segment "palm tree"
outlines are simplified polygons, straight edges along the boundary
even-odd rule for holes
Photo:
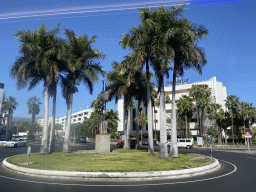
[[[33,140],[33,134],[35,123],[35,117],[38,113],[39,115],[40,109],[40,105],[42,104],[40,100],[40,98],[38,98],[35,96],[31,97],[30,97],[27,102],[29,112],[28,110],[28,112],[31,116],[32,114],[32,121],[30,129],[30,139]]]
[[[200,93],[201,93],[199,97],[199,99],[197,103],[199,107],[201,110],[201,118],[200,116],[201,121],[200,125],[201,125],[200,129],[202,130],[202,135],[203,137],[206,133],[206,131],[204,125],[204,116],[206,107],[210,104],[211,88],[208,88],[208,85],[204,84],[200,84],[202,85],[199,85]]]
[[[12,122],[13,112],[16,108],[18,106],[18,102],[17,102],[15,97],[9,96],[9,98],[6,98],[6,100],[2,102],[3,106],[3,110],[7,110],[7,115],[8,113],[6,121],[7,123],[6,131],[6,135],[5,139],[7,142],[8,138],[8,132],[10,128],[10,123]]]
[[[129,66],[134,70],[131,73],[137,70],[141,70],[144,64],[146,64],[146,70],[148,86],[147,89],[147,108],[148,122],[149,146],[148,150],[150,155],[154,155],[153,141],[152,130],[153,132],[152,115],[152,107],[150,98],[149,77],[149,60],[157,75],[159,82],[159,88],[161,101],[160,108],[160,113],[162,114],[161,125],[162,132],[161,137],[161,143],[163,144],[161,148],[161,158],[167,158],[168,156],[166,142],[165,142],[167,138],[166,133],[165,105],[164,96],[164,89],[163,76],[168,73],[169,68],[168,64],[170,61],[170,50],[167,46],[163,46],[164,42],[162,40],[162,31],[166,22],[168,12],[158,22],[157,20],[164,10],[163,6],[159,11],[150,12],[148,8],[140,9],[141,20],[140,21],[141,23],[139,28],[134,27],[130,30],[130,34],[126,34],[122,36],[120,43],[124,48],[128,48],[133,50],[133,56],[137,62],[133,62],[133,66]],[[175,17],[175,16],[180,8],[174,10],[176,11],[171,10],[170,13],[171,17]],[[160,47],[164,47],[163,49]]]
[[[189,22],[188,22],[187,18],[182,18],[176,21],[176,26],[169,29],[165,36],[166,36],[166,40],[169,46],[173,48],[174,54],[173,80],[172,93],[172,133],[171,138],[172,146],[171,144],[172,150],[172,157],[178,157],[177,139],[176,122],[176,108],[175,97],[176,79],[177,75],[182,76],[184,75],[184,69],[194,68],[202,75],[202,68],[207,62],[204,51],[203,49],[197,46],[197,42],[201,39],[207,36],[208,32],[204,26],[200,25],[198,26]]]
[[[139,126],[141,126],[141,142],[142,140],[142,130],[143,126],[147,124],[147,116],[142,112],[144,111],[140,111],[138,116],[135,118],[134,117],[134,121],[139,122]]]
[[[227,108],[230,114],[231,118],[232,127],[230,128],[232,128],[232,132],[233,144],[235,144],[234,142],[234,138],[233,123],[234,113],[236,113],[236,109],[240,108],[239,107],[239,99],[238,97],[234,95],[230,95],[230,97],[229,95],[225,101],[226,102],[225,105]]]
[[[68,39],[68,43],[66,45],[65,53],[62,60],[65,65],[66,71],[60,75],[61,80],[62,92],[63,97],[66,99],[67,107],[67,117],[66,124],[64,141],[63,146],[63,152],[68,154],[69,148],[69,144],[70,128],[72,108],[73,98],[74,93],[79,92],[77,87],[82,81],[88,88],[91,95],[93,91],[93,83],[97,82],[99,78],[99,74],[105,75],[99,63],[94,63],[93,60],[99,58],[105,58],[105,56],[100,53],[97,49],[91,49],[91,43],[95,42],[97,36],[94,36],[88,40],[88,36],[84,34],[78,37],[75,35],[74,31],[66,29],[64,33]]]
[[[200,129],[201,127],[199,119],[199,108],[198,104],[199,98],[201,94],[200,86],[198,85],[192,85],[191,89],[189,91],[189,95],[193,98],[195,102],[197,121],[199,132],[200,137],[202,135],[201,133],[201,129]]]
[[[18,89],[25,88],[29,83],[28,90],[34,89],[33,88],[42,81],[44,82],[45,110],[44,111],[44,121],[43,134],[40,149],[40,154],[48,154],[48,147],[47,149],[48,142],[48,122],[49,100],[49,90],[56,81],[56,76],[58,69],[56,62],[58,62],[61,54],[61,49],[57,48],[62,46],[56,46],[56,42],[59,45],[60,40],[56,36],[59,30],[59,25],[55,29],[48,31],[47,30],[45,25],[41,25],[39,30],[24,30],[18,31],[15,35],[19,40],[22,43],[20,47],[20,52],[22,55],[16,59],[11,68],[10,73],[11,77],[17,79],[17,85]]]
[[[220,120],[221,120],[224,118],[217,112],[221,109],[221,105],[220,104],[212,103],[208,105],[207,108],[208,118],[213,120],[214,118],[216,122],[215,125],[216,123],[216,128],[218,136],[218,142],[220,145],[220,132],[218,128],[217,119]]]
[[[111,110],[107,112],[106,117],[106,121],[108,122],[108,126],[109,132],[114,132],[112,131],[116,132],[117,131],[118,121],[120,121],[118,117],[118,112],[114,112],[112,108]]]
[[[188,122],[189,116],[191,119],[192,115],[192,110],[193,106],[192,101],[194,100],[190,97],[185,95],[182,95],[182,96],[177,104],[178,110],[178,112],[182,114],[183,116],[184,114],[185,120],[186,136],[187,139],[189,135],[188,126]]]
[[[125,131],[125,136],[124,149],[130,149],[130,131],[131,117],[130,119],[131,108],[133,108],[133,99],[137,99],[138,101],[138,108],[145,95],[145,74],[138,72],[136,72],[136,73],[131,80],[131,82],[128,87],[127,84],[127,80],[129,75],[129,71],[127,68],[127,62],[130,61],[129,55],[128,57],[120,63],[114,62],[112,64],[113,71],[109,73],[108,73],[107,77],[108,85],[106,89],[109,91],[109,100],[112,100],[114,97],[117,103],[118,99],[124,96],[124,105],[125,113],[129,113],[128,114],[128,117],[127,114],[126,115],[126,124],[124,129]],[[137,138],[137,145],[138,143],[138,135]],[[138,126],[136,129],[138,133]]]

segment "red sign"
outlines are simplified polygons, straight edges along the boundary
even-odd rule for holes
[[[250,132],[246,132],[246,136],[250,136]]]

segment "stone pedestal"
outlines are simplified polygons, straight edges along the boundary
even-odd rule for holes
[[[110,151],[110,135],[106,134],[98,134],[100,135],[96,135],[95,150],[96,152],[101,153],[109,153]]]

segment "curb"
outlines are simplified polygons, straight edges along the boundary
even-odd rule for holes
[[[146,180],[163,179],[180,178],[196,176],[201,175],[215,171],[217,171],[221,166],[218,160],[214,158],[215,162],[214,163],[200,167],[180,170],[162,171],[140,172],[86,172],[64,171],[41,170],[36,169],[26,168],[17,166],[7,162],[7,158],[3,160],[3,165],[8,168],[14,171],[31,175],[41,176],[70,177],[88,179],[98,179],[96,180],[103,179],[113,179],[117,180],[118,179],[123,180],[121,179],[130,180]]]

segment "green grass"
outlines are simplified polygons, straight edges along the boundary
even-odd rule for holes
[[[204,162],[195,162],[190,160],[197,160],[199,155],[195,154],[184,154],[180,153],[178,158],[160,159],[158,157],[160,152],[155,152],[155,156],[149,156],[147,150],[131,150],[115,149],[120,153],[110,154],[85,154],[67,153],[57,152],[47,155],[41,155],[38,153],[30,153],[30,161],[35,163],[28,166],[31,168],[50,170],[74,171],[89,172],[135,172],[171,170],[176,170],[183,169],[182,167],[187,166],[191,168],[202,166],[213,162],[213,160],[205,156],[201,156],[200,160],[206,161]],[[27,153],[26,154],[18,155],[9,158],[8,161],[13,164],[21,166],[22,163],[27,163],[28,159]]]

